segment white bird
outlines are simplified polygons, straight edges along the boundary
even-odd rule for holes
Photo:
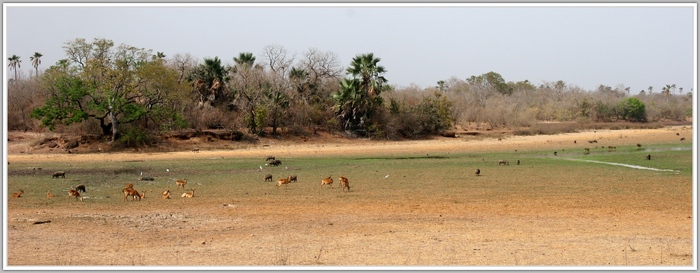
[[[166,169],[166,172],[169,172],[169,169]]]
[[[389,176],[389,175],[388,173],[385,177],[386,180]]]
[[[286,171],[287,169],[289,168],[285,166]]]
[[[259,169],[262,170],[263,169],[262,166],[259,166]]]
[[[140,172],[140,176],[143,176],[143,172]]]

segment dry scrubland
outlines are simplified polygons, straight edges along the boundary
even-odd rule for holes
[[[18,154],[10,147],[7,188],[7,263],[11,266],[39,265],[56,266],[78,265],[161,266],[468,266],[693,266],[693,228],[692,129],[686,126],[644,130],[608,130],[547,136],[529,136],[495,139],[442,138],[433,140],[396,142],[348,141],[297,144],[276,142],[227,150],[205,150],[198,152],[86,154]],[[123,202],[120,189],[128,183],[147,194],[143,200]],[[566,159],[586,159],[674,170],[663,172],[576,161]],[[84,202],[68,201],[67,190],[79,184],[87,185]],[[297,174],[299,180],[277,189],[275,182],[264,182],[264,175],[270,173],[277,179]],[[181,198],[174,179],[186,179],[186,190],[195,189],[194,198]],[[348,177],[352,191],[343,193],[339,187],[338,175]],[[274,155],[283,162],[279,167],[264,166],[266,155]],[[321,179],[330,175],[334,178],[333,189],[320,187]],[[66,178],[50,178],[54,170],[66,170]],[[160,199],[160,192],[168,188],[173,192],[171,199]],[[137,181],[141,171],[155,181]],[[10,196],[21,189],[25,192],[19,199]],[[498,166],[501,159],[510,161],[508,166]],[[46,192],[51,190],[57,197],[47,199]],[[476,167],[482,171],[480,177],[473,174]],[[593,139],[599,140],[596,145],[586,142]],[[592,153],[583,155],[586,146]]]

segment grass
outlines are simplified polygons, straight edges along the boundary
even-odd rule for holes
[[[556,158],[547,151],[492,153],[457,153],[426,155],[409,154],[359,157],[309,157],[283,158],[283,165],[278,167],[265,166],[261,158],[214,158],[187,160],[163,160],[120,162],[89,162],[81,163],[43,162],[41,171],[31,170],[32,164],[11,164],[8,169],[8,189],[10,193],[23,189],[25,193],[22,198],[28,200],[21,205],[42,206],[48,203],[66,201],[66,191],[80,184],[87,185],[86,203],[109,203],[122,202],[121,187],[132,182],[139,191],[147,190],[147,198],[158,198],[161,191],[170,189],[174,198],[179,199],[181,189],[177,189],[174,180],[188,178],[187,189],[196,189],[195,199],[222,202],[232,199],[243,199],[257,197],[280,197],[286,200],[309,200],[303,197],[320,198],[375,199],[386,201],[401,201],[408,196],[415,199],[445,198],[459,200],[468,195],[471,202],[500,197],[527,196],[531,197],[570,194],[577,195],[600,186],[610,184],[611,180],[644,180],[652,176],[660,180],[680,178],[690,185],[692,172],[692,152],[687,145],[649,145],[640,150],[636,147],[619,147],[614,151],[598,148],[585,155],[582,150],[564,150]],[[560,159],[565,157],[623,163],[663,169],[676,169],[679,173],[658,172]],[[274,180],[296,174],[300,181],[276,189],[276,183],[264,182],[264,175],[273,174]],[[345,194],[340,190],[337,176],[349,177],[352,190]],[[320,188],[320,179],[331,175],[335,181],[333,190]],[[50,177],[54,170],[65,170],[67,179]],[[156,177],[155,181],[137,181],[141,172],[146,176]],[[48,190],[57,195],[56,200],[47,200],[44,195]],[[510,160],[510,166],[497,166],[500,159]],[[473,174],[476,168],[481,169],[481,177]],[[652,160],[645,160],[645,154],[652,154]],[[519,159],[523,162],[519,167],[514,163]]]

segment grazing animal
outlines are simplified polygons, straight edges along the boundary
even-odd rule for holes
[[[68,193],[68,197],[69,201],[73,198],[71,197],[75,197],[76,201],[81,200],[79,201],[83,202],[83,198],[78,191],[74,190],[69,190]]]
[[[141,198],[141,194],[137,193],[139,192],[132,188],[125,188],[123,191],[124,195],[123,200],[126,201],[127,201],[128,196],[132,196],[132,201],[137,199],[135,198],[138,198],[140,202]]]
[[[65,172],[63,171],[57,171],[52,174],[52,178],[56,178],[60,177],[65,178]]]
[[[575,145],[577,142],[576,140],[573,141]]]
[[[332,190],[332,186],[333,180],[330,175],[329,177],[325,178],[322,179],[321,183],[321,187],[323,187],[325,185],[329,185]]]
[[[681,141],[685,141],[685,138],[684,137],[679,140]]]
[[[646,157],[647,160],[651,160],[651,156],[649,153]]]
[[[677,131],[676,135],[679,136],[680,135]]]
[[[24,191],[20,189],[18,193],[13,193],[13,197],[16,198],[22,197],[21,196],[24,192]]]
[[[475,175],[479,176],[480,174],[480,169],[476,169],[475,171]]]
[[[274,160],[270,163],[269,164],[273,166],[277,166],[281,165],[282,162],[279,160]]]
[[[278,179],[277,184],[277,189],[279,189],[281,185],[285,184],[285,188],[290,182],[290,178],[292,177],[287,177],[289,178],[282,178]]]
[[[154,181],[154,178],[152,177],[142,177],[138,180],[143,181]]]
[[[265,177],[265,182],[272,182],[273,177],[272,174],[267,174]]]
[[[166,190],[162,192],[162,198],[165,199],[170,199],[170,193],[169,189],[166,189]]]
[[[558,152],[556,151],[554,151],[554,156],[557,156]]]
[[[86,187],[83,185],[78,185],[75,190],[79,192],[86,192]]]
[[[194,194],[195,189],[191,189],[192,192],[191,193],[187,192],[184,193],[180,196],[183,197],[191,198],[195,195]]]
[[[193,147],[192,152],[199,153],[200,149],[198,148],[194,148]]]
[[[616,149],[616,146],[608,146],[609,149]]]
[[[520,165],[520,160],[517,160],[516,165]]]
[[[498,165],[509,165],[509,162],[505,160],[499,160],[498,163]]]
[[[639,149],[640,147],[641,149],[642,145],[638,143],[636,144]]]
[[[350,191],[350,188],[348,179],[346,177],[340,176],[339,178],[341,187],[344,192],[347,187],[347,191]]]
[[[295,175],[293,175],[289,177],[290,182],[297,182],[297,176]]]
[[[586,153],[590,153],[590,148],[584,148],[585,152]]]
[[[266,161],[274,161],[275,160],[275,156],[268,156],[266,159]]]
[[[178,188],[181,187],[182,187],[184,191],[185,187],[186,183],[187,185],[187,179],[182,179],[184,180],[177,180],[176,183]]]
[[[591,140],[587,141],[590,143],[598,143],[597,140]]]
[[[48,198],[52,198],[56,196],[53,194],[52,194],[49,190],[46,195]]]

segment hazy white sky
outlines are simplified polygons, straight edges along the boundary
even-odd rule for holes
[[[38,51],[43,54],[41,68],[45,69],[66,57],[63,44],[79,37],[91,41],[95,38],[112,39],[116,45],[123,44],[164,52],[168,57],[178,53],[189,53],[199,59],[218,57],[228,64],[241,52],[251,52],[261,60],[261,52],[266,45],[276,44],[299,55],[310,48],[337,53],[342,66],[346,67],[355,55],[372,52],[388,71],[385,75],[390,84],[401,86],[415,84],[422,87],[435,86],[437,81],[456,77],[462,79],[492,71],[501,74],[506,81],[528,80],[535,84],[562,80],[569,85],[594,90],[601,84],[614,87],[619,84],[629,86],[634,94],[651,86],[658,92],[667,84],[675,84],[687,91],[694,87],[696,51],[695,4],[598,5],[524,4],[517,6],[496,5],[454,4],[448,7],[432,6],[373,6],[317,4],[313,6],[248,6],[221,4],[214,6],[133,5],[129,6],[72,6],[12,4],[4,3],[5,62],[13,54],[22,57],[21,69],[26,75],[33,71],[29,57]]]

